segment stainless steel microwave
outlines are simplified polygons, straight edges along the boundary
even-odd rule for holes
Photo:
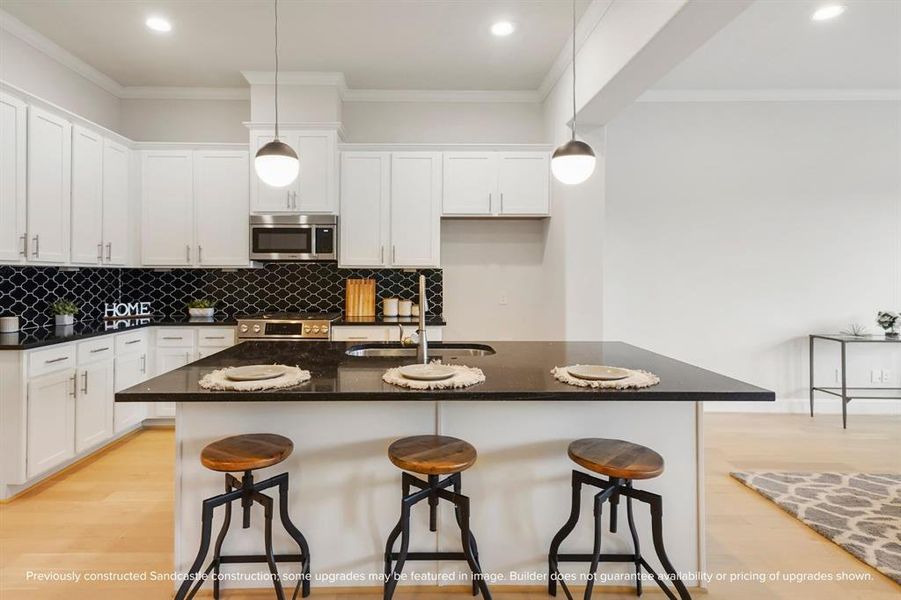
[[[250,215],[250,259],[258,261],[337,261],[338,225],[337,216],[331,215]]]

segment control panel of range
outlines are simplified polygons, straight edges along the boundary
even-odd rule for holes
[[[333,314],[311,315],[284,313],[267,314],[239,317],[237,325],[238,337],[244,339],[295,339],[326,340],[330,338],[331,322],[338,316]]]

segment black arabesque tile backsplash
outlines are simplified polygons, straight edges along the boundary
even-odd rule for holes
[[[21,328],[51,325],[53,320],[49,305],[58,298],[70,299],[80,306],[79,321],[103,318],[104,303],[150,301],[156,314],[165,315],[184,314],[187,301],[198,298],[212,298],[218,301],[217,314],[229,316],[268,311],[342,312],[344,307],[345,283],[346,278],[372,278],[377,280],[376,297],[395,296],[416,300],[418,292],[418,274],[426,274],[430,314],[442,314],[443,277],[441,269],[427,269],[413,272],[385,269],[339,269],[335,263],[269,263],[260,268],[232,270],[207,269],[85,268],[66,270],[56,267],[0,266],[0,315],[19,315]]]

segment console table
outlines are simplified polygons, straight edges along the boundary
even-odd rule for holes
[[[847,345],[856,343],[879,344],[901,344],[901,338],[881,335],[872,335],[856,336],[845,334],[810,334],[809,339],[810,416],[814,417],[814,395],[816,391],[821,392],[842,398],[842,416],[843,428],[847,429],[847,404],[853,399],[901,399],[901,388],[859,387],[847,387]],[[815,386],[814,375],[814,357],[815,343],[817,339],[839,343],[841,347],[840,372],[841,386],[827,387]]]

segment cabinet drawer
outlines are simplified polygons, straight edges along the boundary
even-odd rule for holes
[[[194,346],[195,331],[189,328],[163,327],[156,331],[156,347],[183,347],[190,348]]]
[[[29,361],[29,377],[34,377],[61,370],[74,368],[76,363],[76,349],[74,345],[70,344],[59,345],[43,350],[35,351],[30,354]]]
[[[104,336],[99,338],[77,343],[77,360],[79,364],[82,364],[98,360],[111,358],[114,356],[115,344],[115,339],[111,336]]]
[[[221,348],[233,346],[235,342],[235,332],[234,328],[199,327],[197,332],[198,338],[198,346],[209,348]]]
[[[336,327],[332,327],[331,339],[334,341],[352,341],[385,342],[389,341],[392,329],[397,330],[396,325],[392,328],[383,326],[355,326],[343,327],[340,326]]]
[[[115,351],[117,355],[129,353],[146,352],[147,344],[147,330],[142,330],[133,332],[119,334],[115,336]]]

